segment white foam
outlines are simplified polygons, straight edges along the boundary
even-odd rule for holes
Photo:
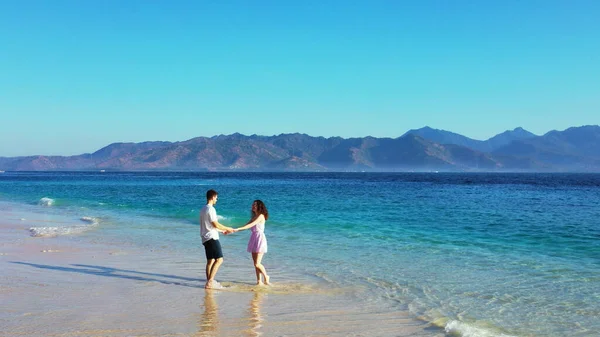
[[[218,220],[225,220],[228,218],[226,217],[221,215],[217,215]]]
[[[460,336],[465,337],[516,337],[514,336],[505,334],[499,331],[493,331],[496,330],[492,327],[476,326],[476,325],[454,320],[450,320],[445,327],[445,331],[447,334]]]
[[[84,222],[96,225],[99,223],[99,219],[98,218],[90,217],[83,217],[79,219]]]
[[[47,197],[43,197],[38,201],[38,205],[50,207],[51,206],[55,203],[55,200]]]
[[[80,220],[89,224],[87,225],[81,225],[59,226],[55,226],[33,227],[29,228],[30,235],[33,237],[52,237],[68,235],[73,235],[80,234],[95,228],[99,225],[99,219],[92,217],[82,217]]]

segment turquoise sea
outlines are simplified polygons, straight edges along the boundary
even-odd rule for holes
[[[32,228],[30,235],[83,237],[119,245],[134,245],[147,248],[160,247],[180,256],[198,255],[200,264],[204,258],[199,236],[198,212],[205,202],[205,191],[212,188],[220,193],[216,207],[222,223],[239,227],[248,221],[252,200],[262,199],[271,213],[266,229],[270,249],[263,263],[276,275],[291,275],[329,287],[343,288],[360,286],[368,290],[356,295],[355,304],[376,303],[389,310],[408,311],[417,319],[431,324],[431,335],[482,336],[597,336],[600,330],[600,174],[442,173],[204,173],[45,172],[5,172],[0,175],[0,207],[21,207],[29,211],[84,219],[81,224]],[[222,238],[224,253],[229,261],[245,256],[246,234]]]

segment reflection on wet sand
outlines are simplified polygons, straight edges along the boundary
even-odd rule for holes
[[[204,298],[204,311],[200,318],[199,323],[198,321],[199,331],[195,336],[218,336],[219,328],[218,307],[216,302],[214,298],[214,294],[212,290],[206,290]]]
[[[245,331],[247,336],[257,337],[262,335],[261,328],[264,320],[261,313],[262,300],[265,295],[264,292],[256,291],[251,299],[249,309],[248,308],[249,318],[248,322],[250,327]]]
[[[241,336],[256,337],[264,335],[263,326],[265,321],[265,317],[262,312],[265,297],[268,294],[262,289],[254,289],[250,298],[249,306],[245,313],[241,317],[234,314],[233,321],[226,315],[236,308],[225,308],[221,314],[226,316],[219,318],[219,307],[216,299],[218,291],[208,290],[204,291],[204,297],[203,310],[198,320],[196,337],[206,337],[231,335]],[[240,298],[249,298],[244,295],[239,294]]]

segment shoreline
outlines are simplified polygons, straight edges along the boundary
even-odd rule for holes
[[[439,336],[424,330],[428,324],[417,320],[406,312],[395,312],[367,303],[360,303],[353,295],[354,289],[337,289],[315,284],[292,282],[284,277],[279,279],[275,270],[274,287],[255,286],[245,261],[227,261],[219,272],[218,280],[228,288],[224,290],[204,290],[204,255],[199,247],[197,256],[185,256],[161,249],[145,250],[133,246],[123,247],[113,246],[89,240],[84,234],[49,237],[32,237],[28,231],[27,214],[21,214],[19,210],[0,210],[0,262],[2,270],[0,294],[5,305],[0,310],[0,336],[85,336],[251,336],[268,335],[307,336],[321,335],[340,336],[355,334],[370,336]]]

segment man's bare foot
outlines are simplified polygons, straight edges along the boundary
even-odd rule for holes
[[[208,282],[205,285],[205,289],[224,289],[225,287],[220,284],[220,283],[215,280]]]
[[[270,282],[270,276],[266,275],[264,276],[265,280],[265,284],[267,285],[271,285]]]

